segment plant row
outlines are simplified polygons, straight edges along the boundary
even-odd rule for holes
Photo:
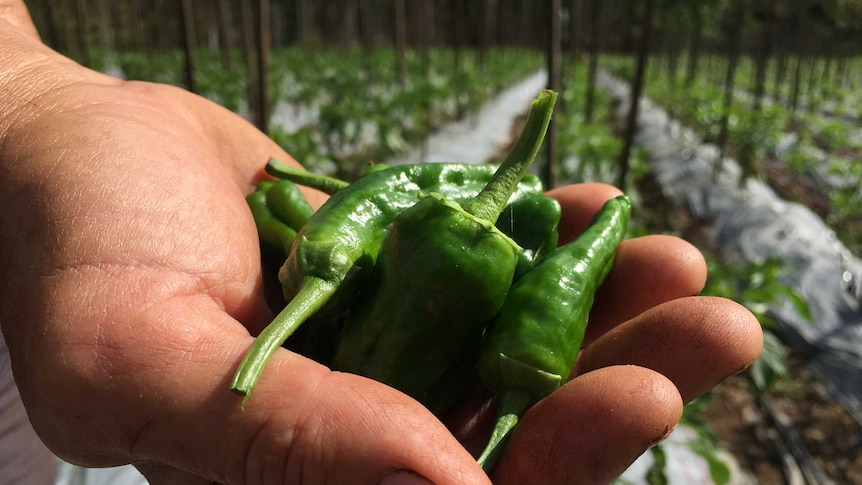
[[[380,161],[398,154],[420,143],[423,138],[445,123],[462,118],[478,109],[489,97],[535,71],[541,66],[542,56],[534,51],[498,50],[481,60],[475,51],[443,49],[433,49],[425,56],[412,50],[404,57],[406,76],[400,77],[395,67],[395,52],[391,50],[357,51],[352,56],[333,52],[331,57],[314,59],[315,67],[300,72],[290,67],[302,61],[306,53],[296,50],[283,52],[274,65],[273,76],[286,104],[314,106],[316,119],[291,133],[273,129],[272,137],[304,164],[351,179],[371,161]]]
[[[378,161],[402,152],[445,123],[465,116],[476,109],[492,95],[540,68],[543,59],[540,53],[528,50],[504,49],[492,50],[481,58],[475,50],[434,48],[424,53],[410,49],[402,56],[404,68],[399,71],[397,53],[394,49],[312,50],[287,48],[272,50],[268,64],[270,101],[273,109],[303,110],[312,114],[299,126],[284,127],[272,122],[269,135],[304,165],[317,171],[350,178],[356,175],[371,161]],[[246,114],[246,82],[248,77],[239,51],[222,52],[202,49],[196,56],[195,79],[199,93],[236,112]],[[97,68],[118,70],[126,78],[182,85],[183,53],[177,50],[157,55],[131,52],[103,54],[95,62]]]
[[[613,111],[616,106],[610,94],[600,90],[590,91],[586,65],[574,64],[565,67],[559,106],[555,119],[558,131],[558,157],[555,174],[561,183],[588,182],[612,183],[617,180],[620,153],[623,149],[621,122]],[[768,309],[789,300],[804,317],[811,318],[806,302],[791,288],[783,283],[784,267],[780,261],[774,259],[744,263],[725,260],[712,248],[699,245],[708,263],[708,279],[702,294],[729,298],[739,302],[753,312],[764,329],[765,343],[761,357],[746,373],[754,392],[768,392],[774,384],[787,378],[786,351],[774,333],[777,325]],[[648,180],[648,152],[637,148],[630,157],[631,176],[625,191],[634,203],[628,236],[659,232],[683,236],[689,229],[674,227],[668,223],[669,214],[651,214],[673,209],[655,201],[655,190]],[[708,394],[686,405],[681,424],[693,431],[695,435],[683,444],[704,459],[714,483],[728,483],[731,479],[730,470],[718,454],[720,444],[711,426],[702,416],[712,397]],[[651,450],[653,461],[648,473],[649,480],[667,480],[663,445],[658,445]]]
[[[862,71],[862,57],[844,57],[840,58],[805,56],[774,56],[759,62],[757,58],[745,55],[738,57],[734,67],[733,86],[751,93],[760,92],[772,102],[791,108],[812,112],[824,112],[843,117],[859,118],[862,113],[862,97],[859,90],[862,86],[859,75]],[[653,75],[663,75],[672,86],[681,87],[696,79],[709,84],[722,85],[726,80],[729,60],[727,56],[710,55],[701,57],[693,71],[694,77],[690,79],[687,64],[672,56],[654,56],[651,61]],[[634,65],[619,68],[633,71]]]
[[[646,80],[645,94],[660,105],[673,117],[700,134],[704,142],[721,144],[726,149],[725,153],[736,158],[742,168],[744,177],[755,177],[771,183],[782,196],[805,204],[820,215],[850,251],[856,254],[862,253],[862,195],[857,188],[862,182],[862,165],[855,162],[862,153],[862,131],[847,121],[815,112],[793,112],[783,105],[768,101],[756,105],[750,93],[744,86],[734,87],[731,102],[725,110],[726,94],[721,83],[716,83],[713,76],[700,76],[685,88],[670,82],[666,76],[653,70]],[[631,60],[623,58],[607,58],[604,65],[614,73],[624,76],[631,72]]]

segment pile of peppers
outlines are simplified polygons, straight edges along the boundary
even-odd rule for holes
[[[612,267],[616,248],[625,236],[631,205],[626,195],[607,201],[579,238],[558,247],[559,202],[545,195],[541,180],[527,172],[544,139],[558,94],[543,90],[532,104],[522,133],[501,165],[444,163],[392,166],[374,165],[355,183],[309,173],[270,159],[265,170],[277,180],[263,182],[246,198],[257,226],[264,262],[275,262],[285,306],[253,342],[231,382],[231,390],[248,398],[268,359],[284,344],[333,368],[370,377],[410,395],[439,415],[464,398],[478,382],[497,395],[497,422],[478,463],[490,473],[521,416],[531,406],[564,384],[579,352],[595,293]],[[327,192],[331,197],[315,212],[302,197],[297,183]]]

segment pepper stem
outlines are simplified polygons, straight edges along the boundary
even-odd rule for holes
[[[514,430],[521,416],[526,410],[532,400],[531,396],[525,389],[519,388],[505,389],[498,396],[497,418],[487,445],[477,460],[477,462],[487,474],[491,472],[504,451],[506,443]]]
[[[544,89],[532,103],[522,133],[503,162],[481,192],[463,208],[469,213],[480,218],[491,221],[496,221],[517,186],[536,156],[541,146],[548,128],[557,96],[556,92]]]
[[[348,186],[349,182],[344,181],[337,178],[313,173],[305,170],[290,166],[272,157],[267,163],[265,167],[265,171],[276,178],[289,180],[297,184],[315,189],[330,195]]]
[[[244,396],[243,405],[247,400],[249,395],[256,384],[267,362],[281,345],[298,329],[301,324],[319,310],[331,297],[335,293],[337,286],[318,278],[307,278],[298,293],[258,336],[251,345],[240,364],[233,378],[230,388],[232,392]]]

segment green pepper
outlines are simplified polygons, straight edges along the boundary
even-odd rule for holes
[[[290,166],[272,157],[265,166],[265,171],[269,174],[279,179],[285,180],[289,180],[297,184],[309,187],[331,195],[349,186],[348,182],[341,180],[337,178],[313,173],[297,167]]]
[[[418,203],[398,215],[389,228],[383,241],[373,276],[347,321],[332,363],[334,369],[355,373],[375,379],[421,400],[456,359],[480,336],[484,326],[499,310],[511,285],[521,248],[494,225],[539,149],[553,111],[556,94],[546,90],[533,102],[523,132],[504,162],[481,192],[463,206],[438,194],[421,194]]]
[[[398,214],[416,203],[416,194],[422,191],[435,192],[455,202],[468,200],[476,196],[494,175],[496,166],[447,163],[391,166],[366,175],[355,182],[336,191],[309,219],[301,228],[279,273],[279,278],[287,305],[259,335],[240,364],[230,386],[233,392],[247,396],[254,386],[266,362],[276,350],[308,318],[322,310],[335,314],[342,313],[349,307],[362,283],[372,271],[386,230]],[[522,178],[510,200],[530,194],[543,193],[543,188],[539,178],[528,174]]]
[[[533,267],[537,261],[557,247],[558,239],[557,229],[561,216],[561,207],[557,200],[542,194],[537,194],[518,199],[507,205],[495,224],[501,231],[514,239],[524,250],[521,254],[515,276],[515,281]]]
[[[364,175],[368,175],[372,173],[390,168],[390,166],[386,164],[373,162],[369,162],[368,166],[364,174]]]
[[[620,196],[607,201],[584,232],[573,241],[556,249],[512,286],[498,315],[487,329],[477,364],[481,381],[498,396],[497,420],[488,444],[478,461],[488,472],[493,468],[520,416],[531,404],[546,397],[566,382],[580,350],[595,293],[612,267],[616,248],[625,236],[631,205],[628,197]]]
[[[497,221],[496,226],[505,234],[513,239],[523,250],[519,254],[514,280],[518,279],[533,267],[538,260],[557,246],[558,236],[557,228],[561,215],[561,208],[557,200],[542,194],[535,194],[516,199],[506,206]],[[422,403],[436,415],[441,415],[471,390],[478,382],[475,362],[482,336],[479,337],[465,346],[467,350],[454,361],[421,399]]]
[[[384,241],[374,274],[369,284],[372,290],[361,293],[357,308],[350,312],[332,364],[333,369],[357,373],[380,381],[418,398],[436,381],[455,356],[464,350],[462,343],[481,330],[481,325],[490,320],[499,308],[512,280],[520,249],[516,243],[487,221],[473,218],[458,205],[435,194],[429,194],[395,220]]]
[[[255,191],[248,195],[246,199],[255,222],[264,258],[274,260],[283,260],[292,245],[298,230],[314,212],[295,184],[287,180],[267,181],[259,183]]]
[[[290,227],[297,231],[307,222],[309,218],[313,215],[314,211],[297,185],[288,180],[276,180],[266,192],[266,203],[271,212],[280,220]],[[289,244],[286,249],[289,249]]]

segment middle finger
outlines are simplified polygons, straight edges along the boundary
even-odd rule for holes
[[[699,250],[689,243],[677,237],[662,235],[650,235],[624,241],[618,246],[613,268],[596,294],[583,346],[587,346],[594,340],[612,328],[655,306],[677,298],[695,295],[704,287],[707,274],[705,261]]]

